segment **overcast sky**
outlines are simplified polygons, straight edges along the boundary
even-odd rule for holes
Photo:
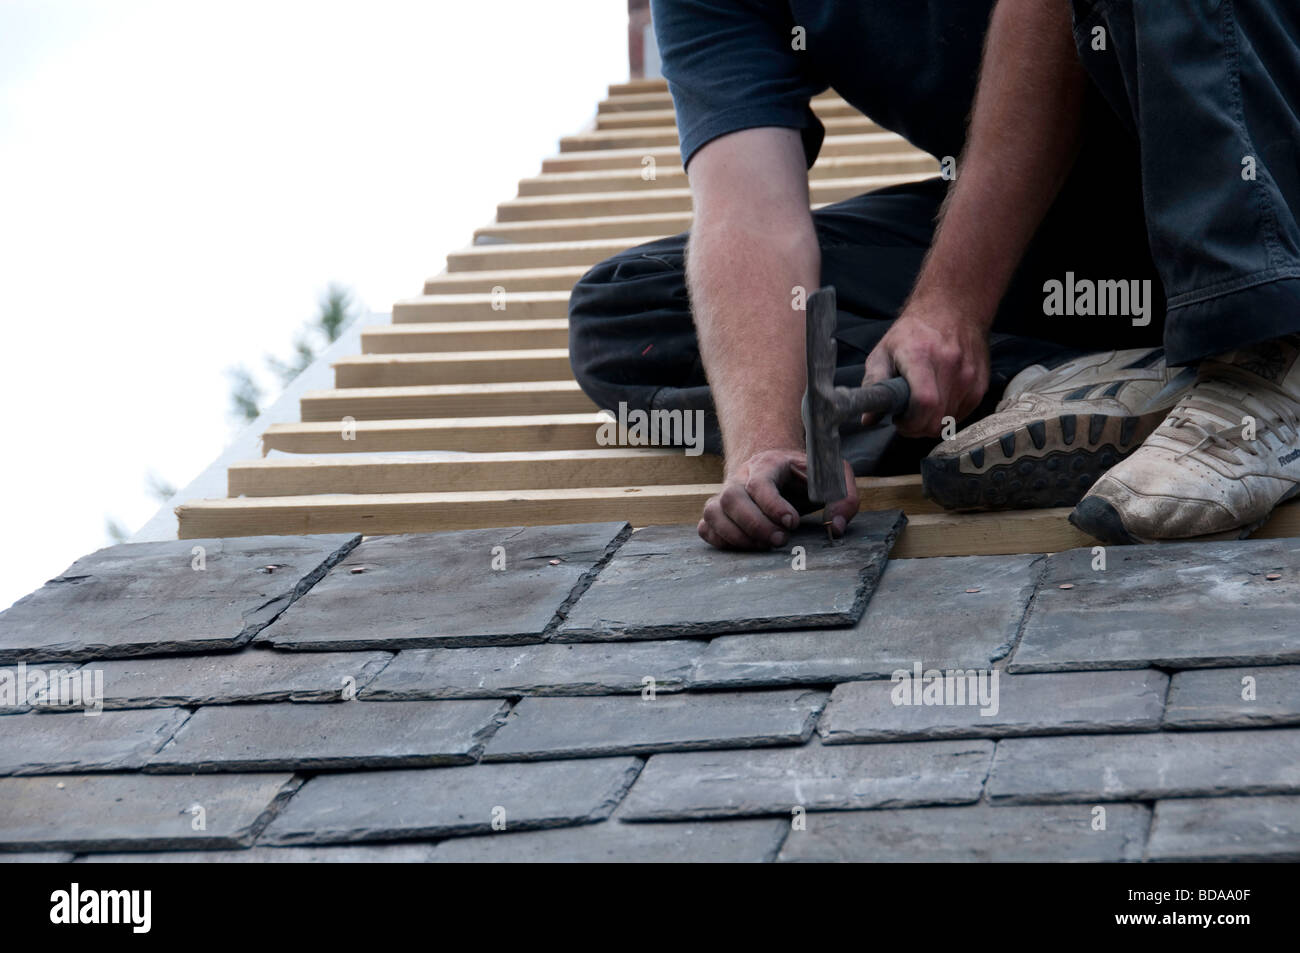
[[[587,124],[608,83],[626,79],[626,4],[620,0],[219,0],[0,0],[0,382],[5,436],[0,481],[6,511],[0,557],[0,609],[106,542],[105,518],[111,515],[133,532],[158,509],[144,488],[149,471],[180,487],[215,459],[233,435],[225,369],[242,361],[262,375],[267,352],[289,357],[294,337],[330,281],[345,283],[370,309],[387,311],[394,300],[420,293],[423,278],[442,269],[446,252],[468,244],[472,233],[557,146],[557,139]]]

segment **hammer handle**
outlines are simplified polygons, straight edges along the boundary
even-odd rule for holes
[[[905,379],[900,376],[881,382],[855,388],[838,387],[834,389],[836,415],[842,421],[868,413],[892,416],[906,412],[910,399],[910,389]]]

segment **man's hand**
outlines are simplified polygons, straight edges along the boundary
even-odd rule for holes
[[[807,497],[806,455],[800,450],[766,450],[755,454],[727,474],[722,491],[708,501],[698,527],[699,535],[714,547],[726,549],[764,550],[785,545],[799,521],[799,514],[818,508]],[[834,535],[840,536],[860,507],[857,489],[851,466],[845,461],[847,497],[827,507]]]
[[[965,319],[948,308],[912,303],[907,306],[866,360],[863,384],[870,384],[901,375],[909,384],[911,399],[907,413],[897,420],[899,434],[910,437],[939,436],[945,416],[952,416],[957,422],[963,420],[978,407],[988,387],[990,375],[990,362],[987,332],[981,322]],[[874,416],[867,416],[863,423],[874,423]]]

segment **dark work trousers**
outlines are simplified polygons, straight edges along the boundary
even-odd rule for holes
[[[1036,235],[1001,305],[991,341],[992,375],[988,396],[972,419],[988,414],[1010,378],[1034,362],[1053,366],[1081,353],[1165,344],[1171,363],[1183,363],[1300,330],[1300,260],[1295,211],[1300,207],[1300,47],[1300,5],[1291,0],[1075,0],[1075,33],[1081,59],[1094,82],[1084,106],[1083,148],[1073,172]],[[594,267],[577,283],[570,301],[570,353],[576,379],[599,406],[610,409],[703,409],[707,414],[706,450],[721,453],[721,441],[700,356],[684,280],[685,234],[628,250]],[[860,383],[863,361],[903,306],[933,234],[933,223],[948,183],[938,179],[868,193],[812,212],[822,258],[821,284],[837,287],[838,385]],[[1070,276],[1098,281],[1151,281],[1151,323],[1135,327],[1131,315],[1050,315],[1044,305],[1046,282]],[[863,430],[850,423],[842,431],[844,452],[858,474],[911,472],[933,441],[902,440],[887,423]]]
[[[1073,0],[1076,45],[1086,70],[1131,134],[1140,144],[1142,194],[1150,246],[1169,300],[1165,345],[1170,362],[1183,363],[1300,331],[1300,38],[1300,1],[1281,0]]]

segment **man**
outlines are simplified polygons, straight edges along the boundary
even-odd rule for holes
[[[571,298],[571,353],[578,381],[601,406],[717,410],[711,450],[726,449],[724,488],[705,507],[699,534],[720,548],[782,546],[807,503],[803,495],[803,323],[795,292],[833,283],[839,297],[837,384],[906,376],[913,400],[894,428],[873,420],[845,430],[846,466],[861,474],[908,467],[951,422],[978,422],[935,448],[923,467],[927,492],[955,508],[1078,504],[1070,519],[1106,542],[1248,533],[1300,485],[1300,259],[1300,44],[1300,10],[1279,0],[864,0],[840,3],[772,0],[657,0],[652,10],[694,200],[693,232],[631,250],[591,269]],[[824,137],[808,101],[829,86],[874,120],[955,168],[957,176],[877,191],[810,213],[805,172]],[[1076,278],[1132,293],[1125,307],[1058,307]],[[830,514],[839,534],[860,505],[853,490]]]

